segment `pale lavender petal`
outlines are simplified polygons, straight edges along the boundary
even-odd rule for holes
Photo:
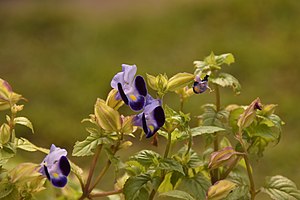
[[[120,72],[116,74],[113,78],[111,82],[111,87],[115,89],[119,89],[118,88],[117,84],[120,83],[123,85],[124,83],[124,72]]]
[[[134,77],[136,73],[137,69],[136,65],[132,65],[122,64],[122,70],[124,73],[124,77],[123,75],[124,81],[125,83],[131,85],[133,84]]]

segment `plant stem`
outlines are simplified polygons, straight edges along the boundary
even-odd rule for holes
[[[123,189],[118,189],[120,190],[109,191],[105,192],[93,193],[89,195],[90,198],[97,197],[105,197],[110,195],[122,193],[123,191]]]
[[[188,126],[188,130],[189,138],[187,151],[185,155],[186,157],[189,153],[193,142],[193,139],[191,131],[189,127]]]
[[[85,187],[85,192],[87,192],[90,185],[90,183],[92,179],[93,174],[98,160],[100,154],[102,149],[102,145],[103,144],[99,145],[97,149],[93,158],[92,163],[90,168],[89,173]]]
[[[216,108],[216,112],[219,112],[220,110],[221,105],[220,104],[220,95],[219,86],[215,84],[214,85],[215,92],[216,96],[215,94]],[[219,172],[218,168],[216,169],[214,169],[211,173],[212,177],[211,178],[212,185],[213,184],[218,181],[220,177],[219,176]],[[217,134],[215,134],[215,137],[213,142],[214,148],[214,150],[215,152],[219,150],[219,139]]]
[[[96,180],[92,186],[88,189],[88,193],[89,193],[93,190],[103,177],[109,168],[111,164],[111,161],[109,160],[108,159],[104,168],[103,168],[97,177]]]
[[[237,136],[237,138],[241,145],[245,154],[243,156],[246,166],[248,176],[250,183],[250,188],[251,200],[254,200],[257,193],[256,193],[254,180],[251,168],[251,165],[249,160],[248,153],[246,146],[242,138],[242,134],[240,131]]]
[[[164,158],[168,158],[171,147],[171,141],[172,143],[171,138],[172,140],[171,135],[173,131],[174,130],[169,130],[167,131],[168,133],[168,140],[166,148],[164,154]],[[155,196],[156,192],[155,188],[154,190],[153,188],[151,192],[148,200],[153,200]],[[162,179],[161,179],[163,182],[166,173],[165,170],[162,170]]]
[[[172,131],[168,131],[168,140],[164,155],[164,158],[167,158],[169,154],[171,146],[171,141],[172,143],[171,138]]]

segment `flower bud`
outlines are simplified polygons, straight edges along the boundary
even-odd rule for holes
[[[106,104],[112,108],[116,110],[118,110],[124,103],[124,102],[121,98],[117,99],[117,97],[118,91],[116,89],[112,89],[109,93],[106,100]]]
[[[0,128],[0,143],[2,144],[6,144],[10,139],[10,128],[8,124],[4,123]]]
[[[113,132],[118,131],[121,129],[121,120],[119,112],[115,110],[107,105],[106,105],[105,101],[101,99],[97,99],[94,109],[95,114],[97,123],[100,127],[109,132]]]
[[[259,98],[256,98],[247,108],[240,116],[238,121],[237,124],[240,129],[243,129],[251,125],[254,120],[256,116],[256,111],[257,109],[261,110],[262,108],[262,106]]]
[[[185,73],[179,73],[170,78],[168,82],[168,90],[170,91],[174,91],[182,88],[188,85],[193,82],[193,81],[195,77],[193,74],[187,73],[183,72]]]

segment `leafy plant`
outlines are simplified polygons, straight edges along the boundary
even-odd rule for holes
[[[147,81],[140,75],[135,76],[138,68],[134,65],[122,65],[122,71],[117,73],[112,79],[111,83],[112,89],[105,100],[97,98],[94,107],[94,112],[82,121],[86,126],[87,135],[86,139],[76,142],[73,149],[72,156],[79,157],[92,157],[87,174],[71,161],[65,150],[52,145],[51,150],[34,145],[26,138],[20,138],[16,135],[15,126],[20,125],[28,127],[33,134],[34,130],[30,120],[19,115],[24,106],[17,104],[22,100],[26,100],[19,94],[15,93],[7,82],[0,78],[0,110],[8,110],[11,114],[6,116],[6,122],[0,126],[0,199],[33,199],[36,193],[54,186],[63,188],[56,191],[62,199],[91,199],[108,196],[120,199],[133,200],[155,199],[161,197],[194,200],[198,199],[215,200],[227,200],[254,199],[260,191],[267,194],[273,199],[300,199],[300,192],[295,183],[285,177],[278,175],[267,177],[265,183],[258,187],[253,178],[255,174],[251,165],[252,159],[258,159],[263,156],[264,150],[271,144],[276,145],[280,140],[284,123],[275,112],[277,105],[273,104],[263,104],[259,98],[254,99],[249,105],[221,105],[221,88],[230,87],[235,95],[241,94],[241,86],[238,80],[232,75],[222,71],[222,67],[232,64],[235,60],[232,54],[215,55],[212,53],[201,61],[195,61],[195,71],[190,73],[182,72],[174,75],[170,78],[165,74],[152,75],[146,74]],[[215,102],[207,102],[201,106],[203,112],[197,116],[198,123],[197,127],[190,127],[190,121],[195,118],[183,112],[183,108],[189,98],[194,95],[204,95],[209,92],[215,95]],[[152,140],[152,145],[159,145],[158,138],[167,140],[164,152],[150,150],[146,147],[129,156],[127,160],[122,160],[118,154],[134,145],[130,138],[137,137],[140,131],[142,140],[145,134],[146,140]],[[40,151],[48,155],[41,164],[29,163],[22,163],[11,169],[4,169],[4,164],[14,157],[18,149],[30,152]],[[97,187],[111,166],[115,169],[113,182],[116,186],[110,191],[102,191]],[[169,107],[163,97],[171,92],[176,92],[180,106],[179,110]],[[203,153],[193,146],[194,137],[201,137],[206,143]],[[129,106],[133,113],[125,117],[118,109],[123,106]],[[149,86],[156,94],[156,99],[149,94],[146,82]],[[183,147],[175,151],[172,147],[183,143]],[[103,163],[98,162],[100,155],[107,160]],[[47,179],[51,182],[51,186],[47,185]],[[98,172],[95,168],[102,168]]]

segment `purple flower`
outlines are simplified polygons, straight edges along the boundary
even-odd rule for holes
[[[207,90],[208,86],[208,79],[209,75],[207,75],[201,80],[199,76],[196,76],[195,81],[193,87],[194,94],[195,93],[197,94],[205,92]]]
[[[135,76],[137,69],[136,65],[130,65],[122,64],[122,72],[117,73],[113,78],[111,82],[111,87],[118,90],[119,93],[117,97],[118,98],[123,100],[125,104],[129,105],[131,109],[135,111],[139,111],[143,109],[145,105],[146,101],[147,91],[146,84],[144,78],[141,76]]]
[[[161,101],[157,99],[155,99],[149,95],[147,95],[146,102],[146,104],[143,112],[137,115],[136,116],[133,121],[134,125],[142,127],[146,135],[146,139],[152,136],[164,125],[165,121],[165,116],[164,111],[161,105]]]
[[[41,173],[45,176],[46,176],[49,181],[56,187],[63,187],[66,185],[67,181],[67,176],[69,175],[71,167],[69,162],[66,156],[68,152],[64,149],[59,148],[52,144],[50,149],[50,153],[46,156],[41,164],[41,169],[38,171]]]

